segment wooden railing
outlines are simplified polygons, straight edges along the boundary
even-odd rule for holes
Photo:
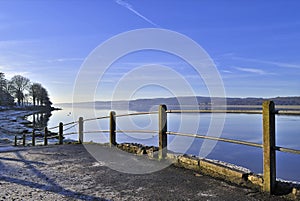
[[[255,147],[263,149],[263,190],[270,193],[273,193],[275,189],[276,179],[276,151],[286,152],[296,154],[300,154],[300,150],[293,149],[276,146],[275,141],[275,114],[281,113],[275,110],[275,104],[271,101],[265,101],[262,106],[262,111],[260,112],[263,116],[263,143],[261,144],[239,140],[201,135],[193,133],[185,133],[168,131],[167,126],[167,113],[200,113],[204,110],[167,110],[166,105],[160,105],[157,112],[140,112],[125,114],[120,114],[118,115],[112,110],[108,116],[103,116],[95,118],[83,119],[81,116],[78,121],[71,122],[64,124],[61,121],[58,126],[48,128],[46,127],[44,131],[44,145],[48,145],[48,138],[58,138],[58,144],[63,144],[64,136],[75,134],[78,134],[78,143],[84,143],[84,134],[91,133],[109,133],[109,143],[111,147],[117,145],[116,137],[117,133],[158,133],[159,137],[158,147],[159,147],[158,159],[165,159],[167,155],[167,135],[174,135],[197,138],[219,141]],[[148,115],[150,114],[158,114],[158,131],[152,130],[117,130],[116,118],[137,115]],[[84,122],[93,121],[102,119],[109,119],[109,130],[104,130],[84,131]],[[48,136],[48,130],[58,129],[58,134],[53,136]],[[78,126],[78,132],[65,132],[76,126]],[[32,138],[32,145],[35,146],[35,135],[33,131]],[[23,145],[25,145],[26,135],[23,135]],[[17,145],[17,136],[15,139],[15,145]],[[213,112],[221,112],[219,111],[210,111]],[[230,113],[234,113],[233,109]],[[236,113],[240,113],[240,111],[236,111]]]

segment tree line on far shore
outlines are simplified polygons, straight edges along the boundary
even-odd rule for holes
[[[5,74],[2,72],[0,72],[0,106],[11,106],[15,105],[22,106],[30,105],[35,106],[42,106],[51,107],[52,103],[49,98],[49,96],[47,90],[39,83],[32,82],[27,78],[20,75],[16,75],[14,76],[9,80],[5,79]]]

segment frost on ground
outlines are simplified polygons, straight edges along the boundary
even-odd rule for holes
[[[12,135],[32,132],[32,129],[27,127],[26,124],[30,123],[31,122],[23,118],[26,116],[34,113],[34,111],[18,110],[3,110],[5,111],[0,111],[0,136],[1,140],[6,138],[11,140],[12,139]]]
[[[18,150],[0,153],[0,200],[109,200],[212,200],[221,201],[226,200],[285,200],[279,197],[265,195],[257,191],[236,186],[204,175],[200,176],[194,176],[193,171],[171,166],[156,172],[148,174],[132,174],[122,173],[108,168],[103,161],[97,161],[88,154],[83,145],[50,145],[52,146],[29,147]],[[97,149],[101,154],[106,155],[111,152],[111,148],[99,145],[99,149]],[[154,163],[158,163],[158,161],[150,160]],[[131,155],[135,158],[140,156]]]

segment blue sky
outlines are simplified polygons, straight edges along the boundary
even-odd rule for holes
[[[99,45],[108,39],[123,32],[143,28],[158,28],[167,29],[178,32],[187,36],[202,46],[214,61],[223,81],[227,97],[259,97],[300,96],[300,1],[267,1],[243,1],[237,0],[223,1],[219,0],[211,1],[192,0],[188,1],[166,0],[118,0],[60,1],[56,0],[48,1],[32,1],[0,0],[0,71],[5,73],[8,79],[15,74],[20,74],[43,84],[48,90],[53,103],[72,102],[74,84],[81,66],[87,56]],[[198,76],[193,77],[194,72],[185,62],[174,56],[163,52],[151,51],[146,51],[131,54],[120,59],[114,63],[104,76],[97,89],[95,96],[97,100],[106,100],[110,98],[116,82],[137,66],[151,64],[167,65],[186,78],[197,95],[209,95],[204,83]],[[170,96],[174,93],[154,85],[148,85],[134,92],[123,92],[131,94],[131,98]],[[179,95],[186,95],[179,85]],[[132,79],[137,79],[141,76],[146,79],[145,75],[136,76]],[[169,80],[175,84],[177,80]]]

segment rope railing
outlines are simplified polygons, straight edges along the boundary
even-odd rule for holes
[[[215,109],[211,110],[168,110],[165,112],[170,113],[243,113],[256,114],[260,114],[263,112],[260,110],[228,110]]]
[[[176,132],[171,131],[167,131],[166,134],[171,135],[199,138],[217,141],[219,141],[237,144],[245,145],[254,147],[263,148],[263,145],[261,144],[250,142],[244,141],[225,138],[221,138],[210,136],[196,134]],[[158,114],[158,112],[156,111],[152,111],[150,112],[140,112],[123,114],[115,115],[115,117],[120,117],[133,116],[153,114]],[[156,133],[159,131],[149,130],[117,130],[114,132],[121,133]],[[166,113],[200,113],[205,112],[208,110],[166,110]],[[300,150],[293,149],[282,147],[277,146],[274,148],[278,151],[292,153],[296,154],[300,154]],[[69,125],[73,125],[69,127],[62,130],[64,132],[73,128],[78,125],[79,121],[71,121],[73,122],[69,122],[62,125],[64,127]],[[100,117],[99,117],[84,119],[83,122],[105,119],[110,118],[110,116],[102,116]],[[93,131],[84,131],[84,133],[108,133],[111,131],[109,130],[97,130]],[[70,132],[62,134],[65,135],[63,136],[78,134],[78,132]],[[212,110],[212,112],[218,113],[222,113],[225,111],[229,112],[227,110]],[[19,140],[23,140],[24,136],[30,136],[33,134],[25,134],[21,137],[15,139]],[[48,139],[57,138],[60,136],[58,135],[50,135],[52,136],[47,136]],[[57,125],[59,126],[55,126],[48,128],[48,131],[51,130],[59,128],[61,126]],[[262,111],[254,110],[251,111],[251,113],[262,113]],[[241,113],[241,110],[239,111],[230,110],[229,113],[230,112],[237,113]],[[280,111],[276,111],[277,114]],[[281,107],[285,108],[284,106]],[[240,106],[235,106],[238,107]],[[257,107],[259,106],[254,106]],[[297,108],[299,107],[294,107]]]
[[[167,132],[167,134],[172,135],[183,136],[187,137],[191,137],[205,139],[211,140],[218,141],[226,142],[236,144],[245,145],[249,146],[262,148],[264,146],[261,144],[255,143],[246,141],[230,139],[226,138],[221,138],[217,137],[209,136],[194,134],[187,133],[175,132]]]
[[[69,122],[62,125],[65,126],[67,126],[72,124],[76,124],[79,122],[77,121],[71,121],[73,122]],[[58,126],[60,125],[56,126],[55,126],[48,128],[48,130],[52,130],[60,127]]]
[[[108,133],[111,131],[109,130],[96,130],[92,131],[84,131],[84,133]]]
[[[212,109],[214,110],[207,109],[209,110],[167,110],[167,113],[239,113],[256,114],[262,114],[263,111],[261,110],[230,110],[226,109],[222,110],[218,109]],[[299,115],[300,113],[300,111],[298,110],[277,110],[276,109],[275,114],[290,115]]]
[[[71,122],[63,124],[63,126],[67,126],[73,124],[78,124],[78,121],[75,121]]]
[[[62,134],[65,136],[70,135],[78,134],[78,132],[70,132]]]
[[[293,149],[289,148],[279,147],[281,146],[277,146],[274,148],[278,151],[290,153],[296,154],[300,154],[300,150]]]
[[[159,131],[149,130],[116,130],[117,133],[145,133],[147,134],[156,133]],[[109,130],[92,130],[90,131],[84,131],[84,134],[97,133],[108,133],[111,131]],[[64,137],[66,135],[78,134],[78,132],[71,132],[67,133],[64,133]]]
[[[141,112],[131,113],[123,114],[115,115],[115,117],[122,117],[131,116],[146,115],[156,114],[159,112],[155,111],[150,111],[152,112]]]
[[[156,114],[159,112],[155,111],[150,111],[152,112],[138,112],[134,113],[120,114],[115,116],[118,117],[122,117],[131,116],[135,116],[149,114]],[[110,116],[99,116],[101,117],[90,118],[84,119],[83,122],[85,122],[89,121],[105,119],[110,118]],[[67,126],[73,124],[77,124],[80,122],[78,121],[71,121],[73,122],[64,123],[63,126]],[[52,126],[54,127],[49,127],[48,130],[52,130],[60,127],[58,126]]]
[[[116,130],[116,132],[121,133],[146,133],[147,134],[156,133],[159,131],[149,130]]]
[[[58,128],[59,128],[59,126],[56,126],[48,128],[48,130],[52,130]]]
[[[89,121],[96,120],[106,119],[110,117],[108,116],[100,116],[102,117],[98,117],[85,119],[84,118],[83,122]]]
[[[63,129],[63,133],[64,132],[73,128],[77,125],[77,123],[67,128]]]
[[[185,137],[190,137],[236,144],[249,146],[263,149],[264,161],[263,168],[264,166],[264,183],[263,190],[271,193],[274,189],[276,178],[276,174],[275,170],[276,166],[275,156],[275,152],[278,151],[296,154],[300,154],[300,150],[292,149],[275,145],[275,114],[300,114],[300,111],[279,110],[275,110],[275,104],[271,101],[265,101],[262,106],[262,110],[228,110],[224,109],[210,110],[167,110],[166,105],[160,105],[158,111],[129,113],[125,114],[117,114],[112,111],[110,115],[84,119],[81,116],[78,121],[69,122],[64,124],[61,121],[58,126],[51,127],[49,128],[45,127],[44,136],[44,144],[48,145],[48,139],[59,138],[59,144],[63,144],[63,140],[64,136],[76,134],[78,135],[78,142],[83,144],[83,138],[84,134],[101,133],[109,133],[109,145],[114,146],[117,144],[116,139],[116,133],[132,133],[139,134],[143,133],[152,134],[158,134],[159,142],[159,150],[158,157],[163,160],[167,155],[167,135],[175,135]],[[232,139],[210,136],[197,134],[167,131],[167,113],[206,113],[208,112],[213,113],[240,113],[263,114],[263,140],[262,144],[247,141]],[[158,130],[118,130],[116,124],[116,118],[143,115],[151,115],[153,114],[158,114]],[[109,130],[84,130],[84,122],[94,121],[104,119],[109,119]],[[58,129],[58,134],[49,136],[48,135],[49,130]],[[25,142],[26,135],[24,133],[23,138],[15,138],[15,145],[17,145],[17,140],[23,139],[23,146]],[[78,126],[78,130],[74,132],[65,132],[75,127]],[[33,131],[32,140],[32,146],[34,144],[35,135]],[[67,126],[70,127],[63,128]]]
[[[54,139],[59,137],[59,135],[51,135],[53,136],[49,136],[46,138],[50,139]]]
[[[254,147],[263,148],[263,145],[258,143],[249,142],[247,141],[237,140],[225,138],[221,138],[210,136],[201,135],[195,134],[186,133],[176,132],[167,132],[167,134],[172,135],[176,135],[181,136],[198,138],[211,140],[218,141],[226,142],[236,144],[245,145]],[[278,151],[290,153],[296,154],[300,154],[300,150],[288,148],[276,146],[275,149]]]

